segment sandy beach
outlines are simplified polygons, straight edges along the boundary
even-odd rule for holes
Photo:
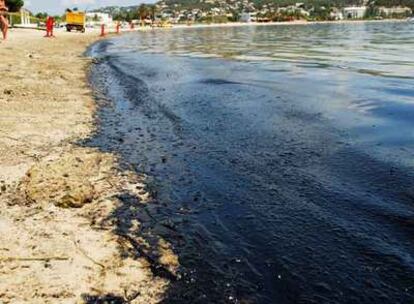
[[[124,205],[119,196],[126,193],[136,199],[138,206],[151,203],[151,197],[146,190],[146,177],[118,169],[116,156],[81,146],[80,142],[94,132],[94,100],[87,81],[87,73],[91,60],[83,56],[86,47],[98,39],[96,34],[70,34],[59,32],[54,40],[42,38],[44,32],[29,30],[11,30],[9,40],[0,42],[0,69],[3,73],[0,84],[0,263],[0,303],[90,303],[101,299],[125,301],[129,303],[157,303],[168,285],[167,279],[152,275],[151,269],[155,267],[164,269],[174,275],[178,263],[168,243],[162,240],[152,244],[139,235],[140,222],[135,221],[125,230],[117,229],[115,213],[123,211]]]

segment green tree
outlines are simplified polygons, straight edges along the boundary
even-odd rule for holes
[[[48,14],[46,13],[38,13],[34,16],[37,18],[42,20],[47,18],[48,16]]]
[[[147,5],[143,4],[141,4],[138,8],[138,14],[140,19],[142,20],[146,18],[148,16],[149,12]]]
[[[54,17],[55,22],[58,23],[62,22],[62,16],[56,15]]]
[[[151,19],[154,21],[156,16],[157,10],[157,9],[156,5],[151,5],[149,9],[151,15]]]
[[[127,21],[131,21],[137,19],[139,19],[139,16],[137,11],[133,10],[132,9],[129,13],[128,11],[127,17]]]
[[[365,14],[364,18],[368,19],[372,19],[379,16],[380,14],[380,13],[377,7],[373,5],[369,5],[371,6],[368,6],[366,11]]]
[[[6,5],[9,9],[11,12],[15,12],[19,11],[22,6],[23,8],[24,2],[23,0],[6,0]]]

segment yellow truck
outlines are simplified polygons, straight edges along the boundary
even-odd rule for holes
[[[67,12],[66,15],[66,28],[69,33],[73,30],[84,32],[85,32],[85,30],[86,16],[84,12]]]

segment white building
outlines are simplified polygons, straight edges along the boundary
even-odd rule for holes
[[[407,15],[407,16],[412,14],[412,10],[408,7],[403,7],[397,6],[399,7],[388,7],[390,8],[384,7],[380,7],[379,10],[380,14],[383,15],[390,16],[395,14],[396,15]]]
[[[364,18],[365,14],[366,14],[367,8],[366,6],[362,6],[358,7],[356,6],[352,6],[350,7],[345,7],[343,10],[343,14],[344,18],[349,19],[360,19]]]
[[[342,20],[344,19],[344,15],[343,15],[342,11],[341,11],[338,9],[334,9],[334,10],[330,12],[330,18],[333,20]]]
[[[35,23],[32,23],[30,11],[24,8],[21,8],[20,11],[20,24],[13,24],[12,21],[13,19],[10,14],[10,24],[14,26],[21,27],[31,28],[36,27],[39,25]]]
[[[245,22],[247,23],[256,21],[256,13],[243,12],[240,17],[240,22]]]
[[[88,24],[93,24],[97,25],[106,24],[106,25],[114,23],[112,18],[109,14],[105,13],[93,12],[89,12],[91,13],[86,13],[86,17]]]
[[[30,12],[24,8],[21,8],[20,13],[21,24],[19,25],[23,26],[28,27],[32,26],[30,18]]]
[[[292,5],[284,7],[279,8],[278,11],[279,12],[295,14],[297,14],[301,16],[309,16],[310,14],[309,12],[305,10],[302,6],[304,4],[300,3],[295,4],[297,5]]]

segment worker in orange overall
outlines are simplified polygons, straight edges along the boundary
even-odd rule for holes
[[[46,36],[44,37],[54,37],[53,31],[54,27],[54,18],[50,16],[47,18],[46,25]]]
[[[7,35],[9,24],[7,18],[5,17],[7,12],[8,12],[8,9],[5,4],[5,0],[0,0],[0,26],[2,33],[4,41],[5,40],[7,39]]]

